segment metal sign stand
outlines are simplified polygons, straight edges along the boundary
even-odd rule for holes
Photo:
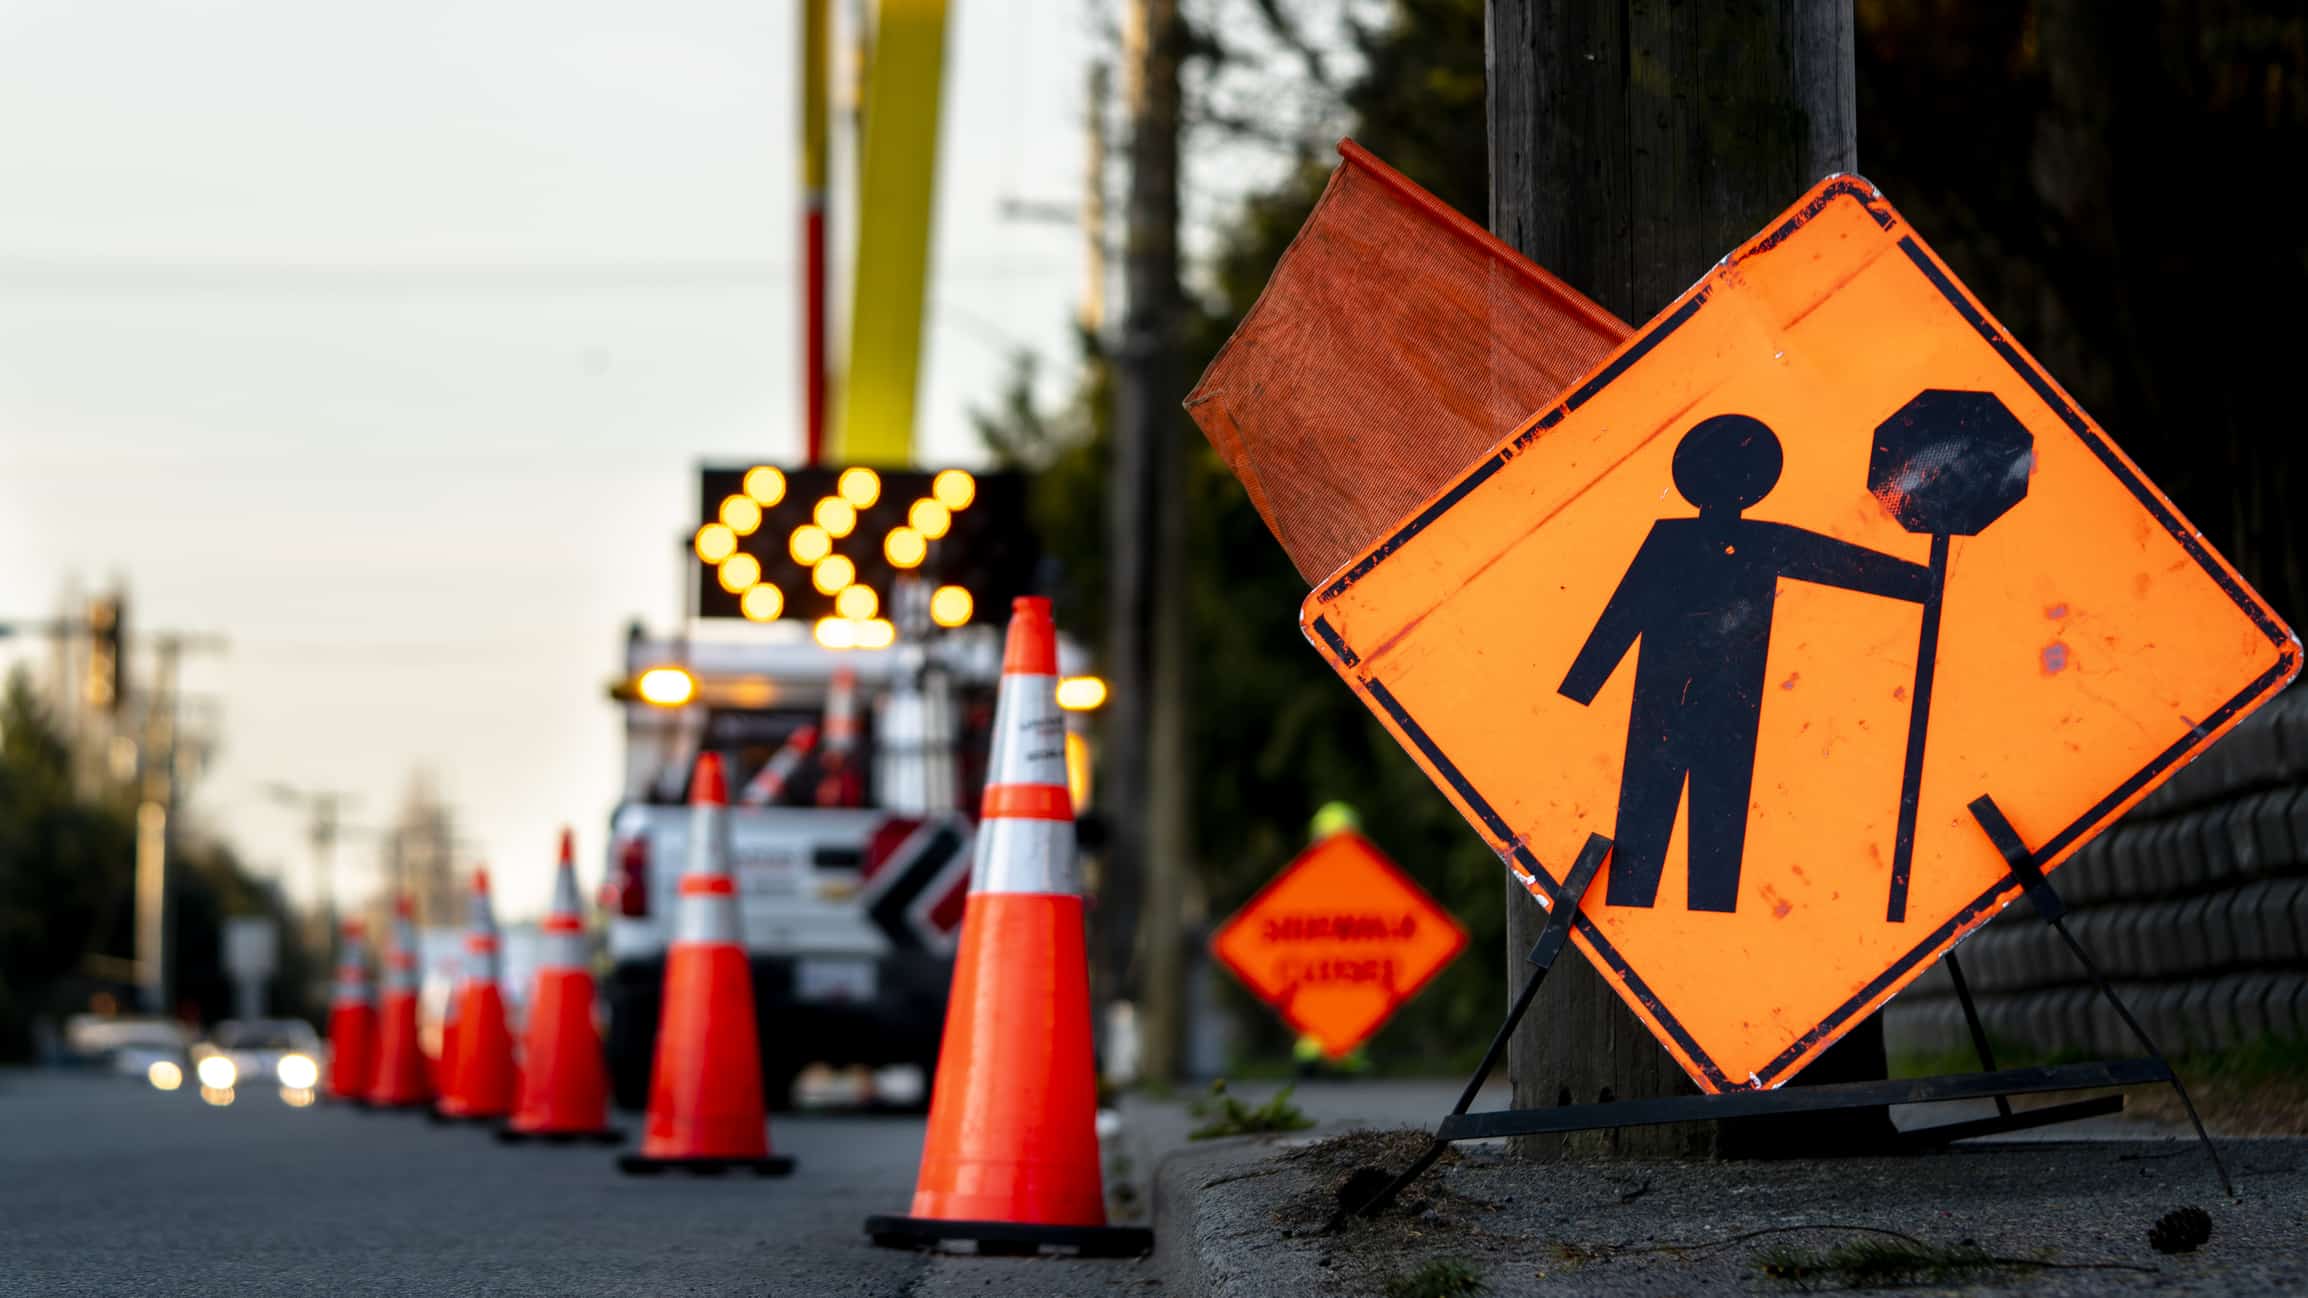
[[[1556,893],[1547,922],[1528,959],[1534,967],[1452,1111],[1443,1119],[1427,1149],[1404,1171],[1353,1213],[1373,1217],[1391,1203],[1456,1141],[1968,1099],[1994,1099],[1997,1115],[1903,1132],[1901,1145],[1934,1146],[1970,1137],[2031,1128],[2122,1110],[2122,1096],[2114,1095],[2018,1112],[2009,1103],[2013,1095],[2162,1083],[2173,1087],[2228,1196],[2235,1197],[2234,1185],[2179,1076],[2063,921],[2065,906],[2025,844],[1990,796],[1982,795],[1968,808],[2015,875],[2039,916],[2052,926],[2146,1052],[2144,1058],[1998,1070],[1966,982],[1951,953],[1946,959],[1983,1072],[1914,1079],[1856,1082],[1475,1113],[1468,1112],[1569,936],[1570,924],[1611,846],[1611,839],[1592,834]]]

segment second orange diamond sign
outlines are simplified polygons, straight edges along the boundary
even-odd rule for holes
[[[1212,937],[1212,950],[1255,994],[1274,1007],[1295,1030],[1318,1041],[1329,1058],[1342,1057],[1364,1041],[1465,947],[1466,937],[1455,921],[1362,835],[1350,831],[1327,835],[1299,856]]]
[[[1834,176],[1620,347],[1604,365],[1318,589],[1302,610],[1308,636],[1531,890],[1545,900],[1590,832],[1615,842],[1574,930],[1575,940],[1696,1081],[1708,1091],[1777,1086],[2020,891],[1968,806],[1991,796],[2047,871],[2290,679],[2300,663],[2293,635],[1863,180]]]

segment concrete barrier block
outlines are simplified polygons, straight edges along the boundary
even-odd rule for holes
[[[2168,1053],[2183,1053],[2187,1030],[2180,1013],[2180,1001],[2185,989],[2181,984],[2158,984],[2147,987],[2137,999],[2130,1001],[2132,1010],[2161,1048]]]
[[[2268,973],[2257,973],[2244,976],[2235,1002],[2236,1029],[2239,1042],[2249,1043],[2274,1034],[2276,1029],[2272,1020],[2270,1000],[2283,984],[2280,976]]]
[[[2263,710],[2248,717],[2237,726],[2222,743],[2230,749],[2229,788],[2255,787],[2275,782],[2281,775],[2281,760],[2274,718]]]
[[[2174,798],[2172,782],[2168,781],[2147,794],[2129,813],[2127,819],[2142,822],[2149,821],[2167,814]]]
[[[2211,898],[2191,896],[2172,909],[2172,930],[2169,935],[2172,946],[2172,962],[2167,967],[2167,972],[2177,972],[2192,977],[2211,967],[2211,934],[2204,921],[2204,913],[2211,908]]]
[[[2234,969],[2240,962],[2239,952],[2241,945],[2238,929],[2248,918],[2237,914],[2239,890],[2231,888],[2208,897],[2204,920],[2207,951],[2206,968],[2224,971]]]
[[[2244,966],[2262,966],[2270,962],[2278,944],[2274,942],[2269,921],[2269,904],[2277,886],[2271,881],[2263,880],[2245,885],[2236,891],[2233,914],[2237,928],[2237,960]],[[2278,921],[2288,925],[2288,916],[2278,911]]]
[[[2061,990],[2058,1000],[2062,1039],[2057,1043],[2060,1049],[2079,1052],[2089,1052],[2095,1049],[2096,1028],[2093,1006],[2102,999],[2092,987],[2074,986]]]
[[[2274,881],[2262,918],[2270,948],[2269,961],[2279,965],[2308,965],[2308,879],[2296,878]]]
[[[2165,785],[2163,790],[2168,796],[2166,806],[2158,810],[2159,817],[2173,815],[2202,799],[2205,791],[2213,781],[2210,774],[2211,766],[2217,759],[2217,748],[2200,751],[2183,765]]]
[[[2087,1004],[2090,1027],[2090,1047],[2096,1053],[2108,1058],[2128,1057],[2140,1050],[2136,1040],[2106,997],[2094,995]],[[2119,994],[2130,996],[2132,991],[2119,987]]]
[[[2290,791],[2285,797],[2285,809],[2283,813],[2287,841],[2292,848],[2283,866],[2295,869],[2308,862],[2308,786]]]
[[[2289,868],[2299,857],[2299,849],[2292,839],[2288,809],[2296,791],[2289,789],[2279,789],[2260,794],[2251,801],[2254,839],[2251,873],[2274,874]]]
[[[2184,984],[2179,1001],[2180,1029],[2186,1043],[2178,1048],[2183,1053],[2199,1054],[2218,1048],[2219,1034],[2215,1025],[2214,998],[2215,984],[2209,980],[2193,980]]]
[[[2025,947],[2029,985],[2033,987],[2052,987],[2071,982],[2085,975],[2066,945],[2048,924],[2039,924],[2029,931]],[[2105,943],[2108,928],[2105,911],[2079,912],[2068,921],[2070,930],[2096,957]],[[2076,928],[2075,920],[2088,920],[2083,929]]]
[[[2268,1003],[2272,1034],[2291,1040],[2308,1040],[2308,974],[2283,975],[2283,982],[2271,992]]]
[[[2227,804],[2223,807],[2227,837],[2225,849],[2229,869],[2240,877],[2266,873],[2257,820],[2266,794],[2254,794]]]
[[[2103,946],[2091,948],[2096,958],[2100,959],[2111,977],[2119,980],[2147,976],[2149,956],[2144,936],[2146,910],[2136,904],[2111,907],[2105,911],[2108,936]]]
[[[2170,945],[2167,934],[2168,918],[2162,913],[2171,903],[2145,902],[2131,908],[2130,940],[2133,954],[2131,976],[2142,979],[2152,979],[2162,976],[2171,957]]]
[[[2256,1031],[2248,1020],[2244,1001],[2251,990],[2247,977],[2230,974],[2211,983],[2205,1018],[2205,1026],[2214,1049],[2231,1050],[2255,1037]],[[2256,1012],[2248,1017],[2258,1019]]]
[[[2117,832],[2112,850],[2112,897],[2130,899],[2146,895],[2148,888],[2147,864],[2150,858],[2147,849],[2150,825],[2145,823],[2123,825]]]
[[[2238,870],[2231,825],[2239,809],[2237,803],[2225,802],[2206,807],[2196,814],[2194,851],[2195,871],[2190,883],[2197,887],[2236,877]]]
[[[2159,856],[2158,895],[2168,897],[2184,894],[2196,887],[2201,877],[2201,861],[2198,847],[2196,818],[2199,813],[2192,810],[2175,817],[2163,839]]]
[[[2275,733],[2278,776],[2289,781],[2308,776],[2308,710],[2303,709],[2299,700],[2308,696],[2299,691],[2288,691],[2262,709]]]
[[[2010,933],[2007,927],[1997,924],[1964,945],[1964,975],[1970,978],[1972,995],[1994,995],[2010,990],[2014,980],[2010,975]]]
[[[2069,904],[2080,907],[2095,905],[2107,896],[2107,854],[2108,836],[2104,834],[2086,843],[2049,875],[2055,888]]]

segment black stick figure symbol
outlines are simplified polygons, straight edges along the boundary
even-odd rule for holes
[[[1736,909],[1776,589],[1784,578],[1921,603],[1931,592],[1930,568],[1795,526],[1742,517],[1743,511],[1764,499],[1780,479],[1784,456],[1778,439],[1764,423],[1744,414],[1706,418],[1683,436],[1672,461],[1673,484],[1699,515],[1656,521],[1559,687],[1563,696],[1588,704],[1632,648],[1639,647],[1607,895],[1609,905],[1650,908],[1654,903],[1677,810],[1689,792],[1687,905],[1692,910],[1728,912]]]

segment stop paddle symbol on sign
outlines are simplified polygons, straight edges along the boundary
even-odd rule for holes
[[[1931,535],[1930,586],[1924,600],[1887,910],[1890,922],[1904,921],[1914,832],[1949,556],[1954,535],[1976,535],[2022,500],[2033,465],[2033,437],[1993,393],[1935,390],[1920,393],[1876,429],[1867,487],[1885,510],[1909,531]]]
[[[1319,586],[1301,611],[1308,638],[1531,891],[1546,903],[1590,834],[1611,839],[1609,858],[1573,925],[1573,940],[1704,1090],[1775,1088],[2021,892],[2010,865],[1967,808],[1988,798],[2047,872],[2292,678],[2300,660],[2294,635],[1965,289],[1868,183],[1832,176],[1621,345],[1610,357]]]

